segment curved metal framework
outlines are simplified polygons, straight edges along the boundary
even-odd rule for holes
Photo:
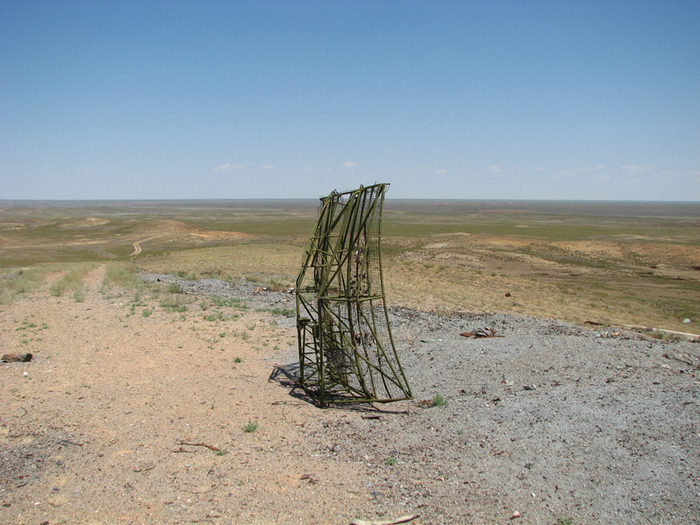
[[[411,391],[397,355],[390,329],[383,286],[380,243],[380,226],[385,192],[388,184],[377,184],[349,192],[332,194],[323,198],[316,227],[307,244],[296,286],[297,323],[301,386],[321,404],[345,402],[389,402],[412,398]]]

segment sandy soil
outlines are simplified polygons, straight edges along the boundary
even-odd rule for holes
[[[0,364],[0,522],[21,524],[96,523],[231,523],[346,524],[358,519],[390,521],[404,515],[419,515],[413,524],[472,523],[700,523],[700,345],[664,342],[611,328],[587,329],[554,321],[502,315],[445,317],[401,308],[392,309],[393,331],[416,399],[387,405],[320,409],[295,388],[296,334],[294,317],[272,312],[294,308],[292,294],[254,291],[254,285],[231,286],[217,281],[180,282],[187,310],[162,307],[162,299],[134,296],[134,291],[100,291],[101,268],[88,278],[91,288],[83,303],[42,292],[0,308],[0,353],[33,352],[32,362]],[[462,337],[460,333],[488,326],[504,337],[481,339]],[[449,400],[446,406],[429,405],[438,392]],[[172,277],[149,276],[166,289]],[[209,295],[233,298],[226,306]],[[254,432],[243,428],[257,422]]]

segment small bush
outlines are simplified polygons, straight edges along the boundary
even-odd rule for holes
[[[178,283],[174,282],[173,282],[169,284],[168,289],[167,289],[169,293],[174,294],[180,294],[182,293],[182,289]]]
[[[252,433],[256,431],[258,427],[258,423],[257,420],[249,420],[247,424],[242,427],[243,431],[246,433]]]
[[[125,263],[119,263],[115,262],[106,264],[105,275],[103,281],[103,288],[109,288],[111,285],[126,288],[133,288],[138,286],[139,280],[135,269],[132,265]]]
[[[220,321],[224,321],[227,319],[226,318],[222,312],[215,312],[217,313],[205,315],[204,318],[206,321],[213,322]]]
[[[436,393],[433,397],[431,401],[431,407],[433,407],[446,406],[448,403],[448,399],[441,395],[442,394]]]
[[[59,282],[55,282],[57,283],[52,283],[49,288],[50,295],[54,297],[61,297],[65,291],[65,287]]]
[[[45,277],[49,270],[49,266],[36,267],[9,271],[0,277],[0,304],[10,304],[16,296],[33,292],[35,291],[43,284]]]
[[[176,312],[183,313],[187,311],[187,305],[183,304],[178,300],[180,298],[168,298],[159,300],[159,306],[167,310]]]

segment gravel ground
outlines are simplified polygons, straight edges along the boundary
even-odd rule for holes
[[[125,292],[105,296],[93,290],[82,303],[40,294],[0,308],[1,352],[32,351],[32,362],[0,365],[0,390],[5,408],[0,418],[0,523],[233,523],[346,524],[356,519],[392,521],[403,515],[418,515],[413,524],[516,523],[700,523],[700,345],[688,342],[666,342],[612,328],[589,329],[555,321],[504,315],[438,315],[401,308],[391,308],[392,329],[415,399],[386,405],[318,409],[293,384],[296,368],[295,317],[270,313],[294,308],[293,294],[257,290],[256,284],[177,280],[184,292],[203,299],[188,306],[187,321],[156,307],[150,316],[135,315]],[[204,321],[209,295],[242,300],[249,309],[218,308],[225,315],[218,321]],[[500,337],[476,338],[459,334],[489,327]],[[150,274],[143,278],[167,286],[174,277]],[[436,393],[448,400],[444,406],[430,405]],[[249,421],[260,425],[253,433],[241,430]]]

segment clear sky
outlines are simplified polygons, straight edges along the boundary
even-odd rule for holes
[[[700,0],[585,0],[443,1],[335,0],[313,1],[0,0],[0,199],[312,198],[377,182],[391,182],[390,198],[621,200],[700,200]]]

